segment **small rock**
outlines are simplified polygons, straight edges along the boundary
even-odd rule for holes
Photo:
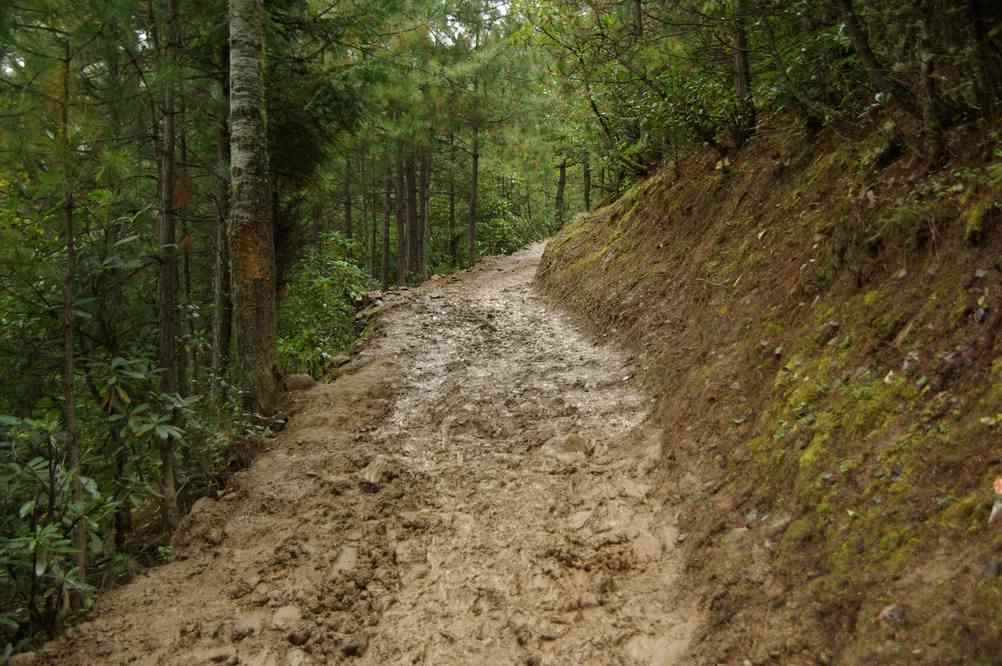
[[[426,521],[424,521],[418,512],[412,511],[404,511],[399,514],[400,521],[403,527],[411,529],[419,529],[426,526]]]
[[[376,456],[359,474],[364,489],[370,492],[377,492],[380,487],[397,476],[396,472],[385,457],[381,456]]]
[[[785,514],[770,522],[766,529],[766,534],[770,536],[777,536],[785,531],[788,526],[792,521],[792,516]]]
[[[906,269],[903,268],[895,274],[895,278],[899,280],[901,280],[905,279],[908,275],[908,273]]]
[[[975,272],[975,278],[978,280],[985,280],[988,276],[988,271],[980,269]]]
[[[988,524],[991,525],[1002,515],[1002,498],[997,498],[992,507],[988,521]]]
[[[817,341],[820,345],[828,342],[836,336],[841,326],[840,322],[834,320],[830,320],[823,325],[817,337]]]
[[[205,534],[205,541],[212,546],[218,546],[224,541],[224,534],[223,530],[217,527],[209,529]]]
[[[982,576],[987,579],[992,580],[996,579],[1002,571],[1002,564],[1000,564],[999,560],[993,558],[987,562],[984,568]]]
[[[348,657],[361,657],[364,653],[367,647],[367,641],[362,637],[355,636],[347,639],[342,646],[341,650],[344,655]]]
[[[238,616],[234,621],[231,632],[232,641],[237,642],[260,632],[261,628],[261,620],[260,616],[249,614],[243,614]]]
[[[285,378],[286,391],[304,391],[312,388],[316,386],[316,382],[310,375],[304,374],[294,374]]]
[[[782,345],[776,347],[773,351],[773,355],[776,359],[780,359],[782,357],[784,349]]]
[[[292,644],[298,646],[302,646],[307,643],[311,635],[311,629],[306,623],[300,623],[298,626],[288,633],[287,640]]]
[[[897,604],[890,604],[882,609],[878,615],[878,619],[889,624],[899,625],[903,623],[905,618],[905,613],[903,608]]]
[[[308,657],[303,650],[297,648],[289,652],[286,659],[287,666],[304,666],[309,663]]]
[[[302,619],[302,614],[299,608],[292,606],[284,606],[275,611],[272,621],[272,627],[277,630],[282,631],[288,631],[297,625]]]

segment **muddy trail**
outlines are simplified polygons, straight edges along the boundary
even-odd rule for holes
[[[697,621],[677,587],[682,565],[673,510],[654,498],[650,474],[660,454],[660,437],[647,423],[651,400],[640,388],[628,355],[594,344],[532,291],[532,281],[543,247],[538,245],[515,256],[485,260],[474,270],[386,296],[380,334],[347,366],[337,382],[294,393],[290,425],[218,500],[199,500],[174,543],[175,561],[100,599],[94,618],[51,645],[32,664],[243,664],[266,666],[313,664],[639,664],[663,666],[681,663]]]

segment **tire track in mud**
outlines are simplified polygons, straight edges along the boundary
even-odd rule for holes
[[[476,269],[386,296],[381,335],[351,362],[337,382],[294,393],[290,425],[252,467],[237,475],[221,498],[199,500],[174,541],[177,560],[102,598],[93,619],[19,664],[249,664],[255,666],[454,664],[680,665],[698,620],[675,585],[682,568],[673,513],[653,496],[649,475],[660,455],[660,435],[646,424],[651,399],[633,384],[630,358],[611,348],[595,346],[533,293],[532,280],[542,252],[541,244],[511,257],[485,259]]]

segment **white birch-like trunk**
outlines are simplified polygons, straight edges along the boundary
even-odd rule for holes
[[[230,0],[230,91],[231,199],[229,235],[237,358],[234,367],[241,387],[245,392],[245,407],[266,416],[273,415],[277,409],[281,374],[277,355],[276,270],[268,155],[263,62],[263,24],[264,10],[262,0]]]

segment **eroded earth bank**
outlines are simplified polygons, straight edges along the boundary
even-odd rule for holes
[[[239,474],[219,500],[200,500],[175,543],[175,561],[100,599],[94,619],[50,646],[37,664],[246,664],[266,666],[309,664],[680,664],[697,621],[677,587],[682,566],[674,511],[653,498],[649,476],[660,454],[660,439],[647,422],[652,402],[635,381],[631,357],[594,344],[538,298],[531,285],[543,246],[536,246],[513,257],[489,259],[472,271],[388,296],[379,334],[346,368],[337,382],[294,393],[290,425],[251,468]]]

